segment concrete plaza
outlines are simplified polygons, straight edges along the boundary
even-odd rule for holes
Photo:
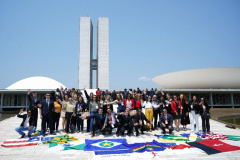
[[[88,159],[94,159],[94,152],[86,152],[82,150],[78,150],[56,151],[57,152],[48,151],[48,145],[43,144],[39,144],[39,145],[16,148],[10,148],[0,147],[0,159],[7,160],[13,159],[20,160],[25,159],[23,160],[44,159],[44,160],[51,159],[59,159],[57,160],[69,159],[73,160],[75,159],[79,159],[83,160]],[[240,151],[235,151],[231,152],[226,152],[217,154],[209,155],[205,153],[193,154],[181,154],[165,155],[160,158],[163,159],[240,159]],[[19,126],[22,120],[16,116],[7,119],[0,122],[0,143],[8,139],[17,139],[21,136],[15,131],[15,127]],[[212,120],[210,120],[211,131],[217,134],[236,135],[240,135],[240,129],[230,129],[225,127],[225,124]],[[158,139],[153,134],[161,134],[161,130],[150,132],[144,132],[146,133],[137,137],[133,134],[131,137],[127,136],[119,136],[119,138],[126,138],[128,143],[147,142]],[[92,139],[90,134],[85,132],[86,133],[78,133],[70,134],[70,136],[74,136],[75,138],[82,139]],[[93,139],[111,138],[117,138],[114,130],[112,135],[105,134],[105,136],[97,134]],[[240,146],[239,141],[224,140],[223,142],[236,146]],[[190,125],[188,125],[188,131],[182,131],[178,132],[174,131],[174,135],[179,135],[183,133],[190,133]],[[40,129],[41,121],[39,118],[38,123],[38,129]],[[200,131],[201,129],[201,118],[199,117]],[[143,157],[138,159],[145,160],[147,158]],[[60,118],[60,132],[61,130],[61,120]],[[86,120],[84,125],[86,127]],[[57,135],[63,135],[63,133],[59,134]],[[86,129],[84,126],[84,132]]]

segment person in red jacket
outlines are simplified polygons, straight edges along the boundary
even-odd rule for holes
[[[141,101],[141,96],[142,95],[138,94],[135,96],[135,100],[134,109],[137,110],[138,110],[142,108],[141,106],[142,100]]]
[[[101,90],[98,88],[96,92],[96,96],[101,95]]]
[[[172,111],[171,109],[172,116],[175,122],[176,130],[177,131],[179,132],[179,128],[181,121],[182,110],[181,103],[178,99],[177,101],[177,97],[175,94],[173,97],[173,101],[171,103],[171,107]]]
[[[124,99],[125,110],[127,108],[134,109],[134,99],[133,101],[132,97],[130,93],[127,94],[127,99]]]

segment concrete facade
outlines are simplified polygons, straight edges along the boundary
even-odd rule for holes
[[[91,19],[90,17],[80,17],[80,28],[79,51],[79,81],[78,79],[79,88],[83,88],[84,85],[87,88],[92,88],[92,64],[91,66],[93,55],[93,28],[92,24]]]
[[[97,88],[104,89],[109,89],[109,19],[107,18],[99,18],[98,20],[98,24],[97,43],[97,58],[98,62],[97,79]]]
[[[97,33],[97,59],[93,59],[93,32],[91,18],[89,17],[81,17],[80,20],[80,36],[79,63],[79,88],[83,88],[84,85],[87,89],[92,89],[92,72],[93,70],[97,70],[96,81],[97,85],[97,88],[105,89],[109,89],[109,22],[108,18],[99,18],[98,20]]]

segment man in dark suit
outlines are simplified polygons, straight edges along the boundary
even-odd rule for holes
[[[143,114],[140,108],[138,111],[138,112],[134,117],[134,123],[136,134],[137,137],[139,134],[139,129],[138,131],[139,127],[141,131],[141,134],[145,134],[144,133],[143,131],[147,131],[151,129],[146,125],[144,124],[144,120],[149,123],[153,124],[153,123],[149,121],[146,117],[144,113]]]
[[[20,109],[20,113],[17,116],[17,117],[22,118],[23,118],[23,120],[19,127],[15,128],[15,129],[21,136],[21,138],[24,138],[25,137],[25,133],[23,131],[29,130],[28,131],[28,137],[31,137],[31,135],[35,130],[35,128],[33,124],[34,124],[34,119],[32,115],[32,111],[30,110],[27,111],[27,114],[21,114],[23,113],[23,109]]]
[[[120,122],[119,124],[118,120],[117,122],[116,115],[120,115],[120,114],[115,112],[111,110],[110,105],[107,107],[107,111],[104,124],[103,128],[105,128],[107,132],[109,132],[110,135],[112,133],[112,129],[115,128],[117,128],[117,132],[116,133],[120,132],[119,131]]]
[[[130,109],[128,108],[126,108],[125,112],[124,112],[120,115],[118,117],[120,124],[118,130],[120,130],[119,133],[116,133],[118,138],[119,134],[124,135],[125,130],[129,131],[127,133],[128,136],[130,136],[132,132],[133,126],[132,118],[129,113]]]
[[[32,112],[32,116],[34,117],[34,122],[33,127],[34,125],[37,129],[38,112],[38,105],[40,102],[41,101],[37,99],[37,93],[33,92],[31,96],[31,92],[29,88],[28,90],[28,93],[27,94],[29,102],[29,108]]]
[[[160,117],[160,127],[163,131],[163,134],[167,133],[165,131],[166,128],[169,129],[169,134],[171,134],[173,130],[173,125],[172,127],[173,123],[173,119],[171,115],[167,113],[167,109],[165,108],[163,109],[163,113]]]
[[[42,124],[43,136],[45,136],[46,128],[46,123],[48,122],[50,129],[50,134],[56,135],[53,131],[53,112],[55,112],[55,109],[53,100],[50,100],[50,95],[48,92],[46,95],[46,99],[43,99],[41,103],[41,114]]]
[[[100,108],[98,109],[98,113],[95,114],[90,116],[84,117],[80,116],[80,118],[87,119],[95,118],[94,119],[93,126],[92,137],[94,137],[96,133],[94,132],[99,129],[100,131],[101,129],[102,134],[105,135],[105,129],[103,128],[105,119],[105,115],[103,114],[103,110],[104,109]]]

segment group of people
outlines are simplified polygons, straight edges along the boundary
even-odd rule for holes
[[[22,115],[23,109],[20,110],[18,117],[23,118],[23,120],[20,126],[15,129],[23,138],[25,135],[24,130],[28,130],[28,136],[31,137],[31,134],[37,129],[38,113],[42,121],[41,128],[44,137],[47,131],[54,135],[58,132],[60,116],[62,119],[62,131],[68,133],[77,131],[77,133],[82,132],[83,134],[84,122],[83,124],[85,118],[87,121],[86,131],[91,133],[94,137],[98,129],[104,136],[107,133],[112,135],[112,130],[116,127],[116,136],[123,135],[126,130],[129,137],[135,130],[135,135],[138,136],[140,131],[142,135],[146,131],[158,130],[160,127],[165,135],[166,131],[168,128],[170,135],[174,129],[172,124],[175,123],[175,129],[178,133],[180,130],[180,125],[183,125],[183,131],[187,131],[187,125],[191,123],[191,132],[199,132],[199,127],[198,118],[201,114],[202,122],[202,132],[210,132],[210,126],[209,122],[210,114],[209,112],[210,108],[203,96],[199,102],[196,96],[193,96],[189,102],[184,94],[176,95],[165,94],[162,90],[158,91],[157,89],[148,91],[147,89],[142,91],[138,88],[137,90],[126,89],[122,92],[118,92],[114,91],[110,93],[108,90],[102,91],[98,88],[95,94],[92,92],[88,94],[84,86],[83,90],[85,94],[86,100],[83,97],[83,93],[79,90],[63,88],[61,88],[46,94],[41,100],[37,99],[37,94],[28,90],[29,108],[26,114]],[[117,105],[117,112],[113,112],[113,105]],[[143,113],[143,109],[145,109],[145,113]]]

